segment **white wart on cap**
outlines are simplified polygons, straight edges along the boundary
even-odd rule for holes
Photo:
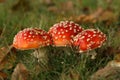
[[[83,52],[91,50],[102,46],[102,45],[106,40],[107,39],[105,34],[100,31],[96,29],[88,29],[86,30],[85,30],[80,33],[73,38],[73,45],[76,47],[78,47],[79,52]]]
[[[50,33],[52,37],[54,47],[55,46],[64,46],[71,45],[72,41],[72,38],[82,31],[83,31],[83,28],[77,24],[72,21],[62,21],[59,23],[57,23],[52,26],[49,31],[49,33]]]
[[[29,49],[38,48],[44,46],[51,45],[52,43],[51,37],[46,31],[39,29],[27,28],[23,30],[18,32],[15,36],[13,42],[13,47],[17,48],[18,49],[25,50]]]

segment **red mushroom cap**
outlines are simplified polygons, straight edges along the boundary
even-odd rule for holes
[[[18,49],[25,50],[29,49],[38,48],[44,46],[46,46],[52,44],[52,41],[50,36],[46,31],[39,29],[27,28],[23,30],[19,32],[18,32],[14,38],[13,43],[13,47],[17,48]]]
[[[54,26],[50,28],[49,33],[51,34],[53,42],[53,45],[58,46],[62,46],[71,45],[72,38],[83,30],[83,28],[82,28],[77,24],[72,21],[61,21],[61,22],[54,25],[52,25]]]
[[[80,33],[73,38],[73,45],[78,47],[79,51],[79,52],[83,52],[94,49],[100,47],[101,47],[101,46],[106,40],[106,35],[104,34],[100,31],[96,29],[89,29],[85,30]]]

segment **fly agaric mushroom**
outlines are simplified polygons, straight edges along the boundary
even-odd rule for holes
[[[33,55],[36,55],[38,59],[42,56],[39,56],[45,54],[45,52],[46,50],[42,47],[47,46],[52,44],[52,41],[50,35],[45,31],[40,29],[34,28],[36,29],[31,28],[27,28],[17,33],[14,38],[13,43],[13,47],[14,47],[21,50],[26,50],[31,49],[40,48],[39,51],[38,55],[37,53]]]
[[[85,30],[80,33],[73,38],[73,45],[77,47],[78,47],[80,53],[81,52],[89,51],[96,48],[101,47],[101,46],[106,40],[106,35],[100,31],[96,29],[89,29]]]
[[[72,41],[71,43],[73,37],[79,33],[84,29],[77,24],[72,21],[60,21],[62,22],[52,25],[54,26],[50,28],[49,33],[50,33],[52,37],[54,47],[55,46],[59,46],[63,47],[69,45],[71,45]]]

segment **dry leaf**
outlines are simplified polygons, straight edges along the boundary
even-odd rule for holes
[[[103,80],[101,79],[106,80],[119,80],[120,78],[119,76],[120,72],[120,62],[118,62],[115,60],[111,61],[106,65],[108,66],[106,66],[102,69],[99,70],[92,75],[90,80]]]
[[[31,7],[30,5],[30,1],[28,0],[17,0],[17,3],[14,4],[11,9],[13,11],[29,11]]]
[[[72,1],[66,1],[68,2],[61,3],[61,8],[63,9],[60,9],[66,11],[73,10],[74,6]]]
[[[48,6],[53,6],[54,5],[53,0],[42,0],[42,3]]]
[[[0,0],[0,4],[1,3],[5,2],[5,0]]]
[[[13,63],[15,62],[16,56],[16,49],[11,46],[9,47],[4,47],[0,49],[0,70],[5,69],[9,69],[13,67]]]
[[[58,8],[55,6],[50,6],[49,8],[48,6],[48,11],[56,13],[57,11],[58,13]]]
[[[49,6],[48,8],[48,12],[49,11],[56,13],[58,13],[61,14],[59,13],[64,14],[66,12],[67,12],[71,13],[69,12],[74,11],[74,5],[72,1],[67,1],[65,2],[59,3],[59,7],[54,5],[53,6]]]
[[[83,14],[79,16],[78,15],[75,19],[75,22],[80,23],[96,23],[98,19],[101,15],[103,11],[103,9],[102,8],[98,8],[95,12],[87,15]]]
[[[29,74],[29,73],[26,67],[21,63],[17,64],[16,68],[15,68],[13,73],[12,74],[11,80],[30,80],[29,77],[30,79]]]
[[[52,0],[43,0],[45,4],[46,3],[47,4],[51,4],[52,2]]]
[[[70,75],[69,75],[71,78],[71,80],[82,80],[80,78],[80,74],[77,72],[71,69],[70,71]]]
[[[69,18],[69,20],[73,20],[78,23],[80,24],[87,23],[93,23],[91,24],[98,22],[103,22],[107,25],[109,25],[116,21],[117,19],[116,15],[115,14],[112,10],[106,10],[108,9],[105,10],[101,8],[98,8],[95,12],[88,14],[82,14],[79,16],[74,16]]]
[[[7,78],[7,74],[5,73],[0,71],[0,80],[3,80]]]
[[[8,47],[2,47],[0,50],[0,63],[4,58],[7,54],[8,54],[12,47],[12,46]]]
[[[68,75],[64,73],[61,74],[60,80],[82,80],[79,73],[72,69],[70,69],[70,73]]]
[[[101,22],[106,22],[107,25],[109,25],[117,20],[117,18],[114,12],[109,10],[105,10],[98,19],[100,23]]]
[[[119,53],[115,55],[114,58],[114,62],[115,62],[118,63],[116,62],[120,63],[120,53]]]
[[[112,0],[106,0],[107,3],[110,4],[114,1]]]
[[[3,31],[1,27],[0,29],[0,37],[1,39],[1,35]]]

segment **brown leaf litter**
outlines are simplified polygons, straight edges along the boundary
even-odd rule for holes
[[[29,73],[27,69],[24,65],[25,64],[19,63],[18,63],[14,70],[14,72],[12,74],[11,80],[30,80],[29,77],[30,79]]]

